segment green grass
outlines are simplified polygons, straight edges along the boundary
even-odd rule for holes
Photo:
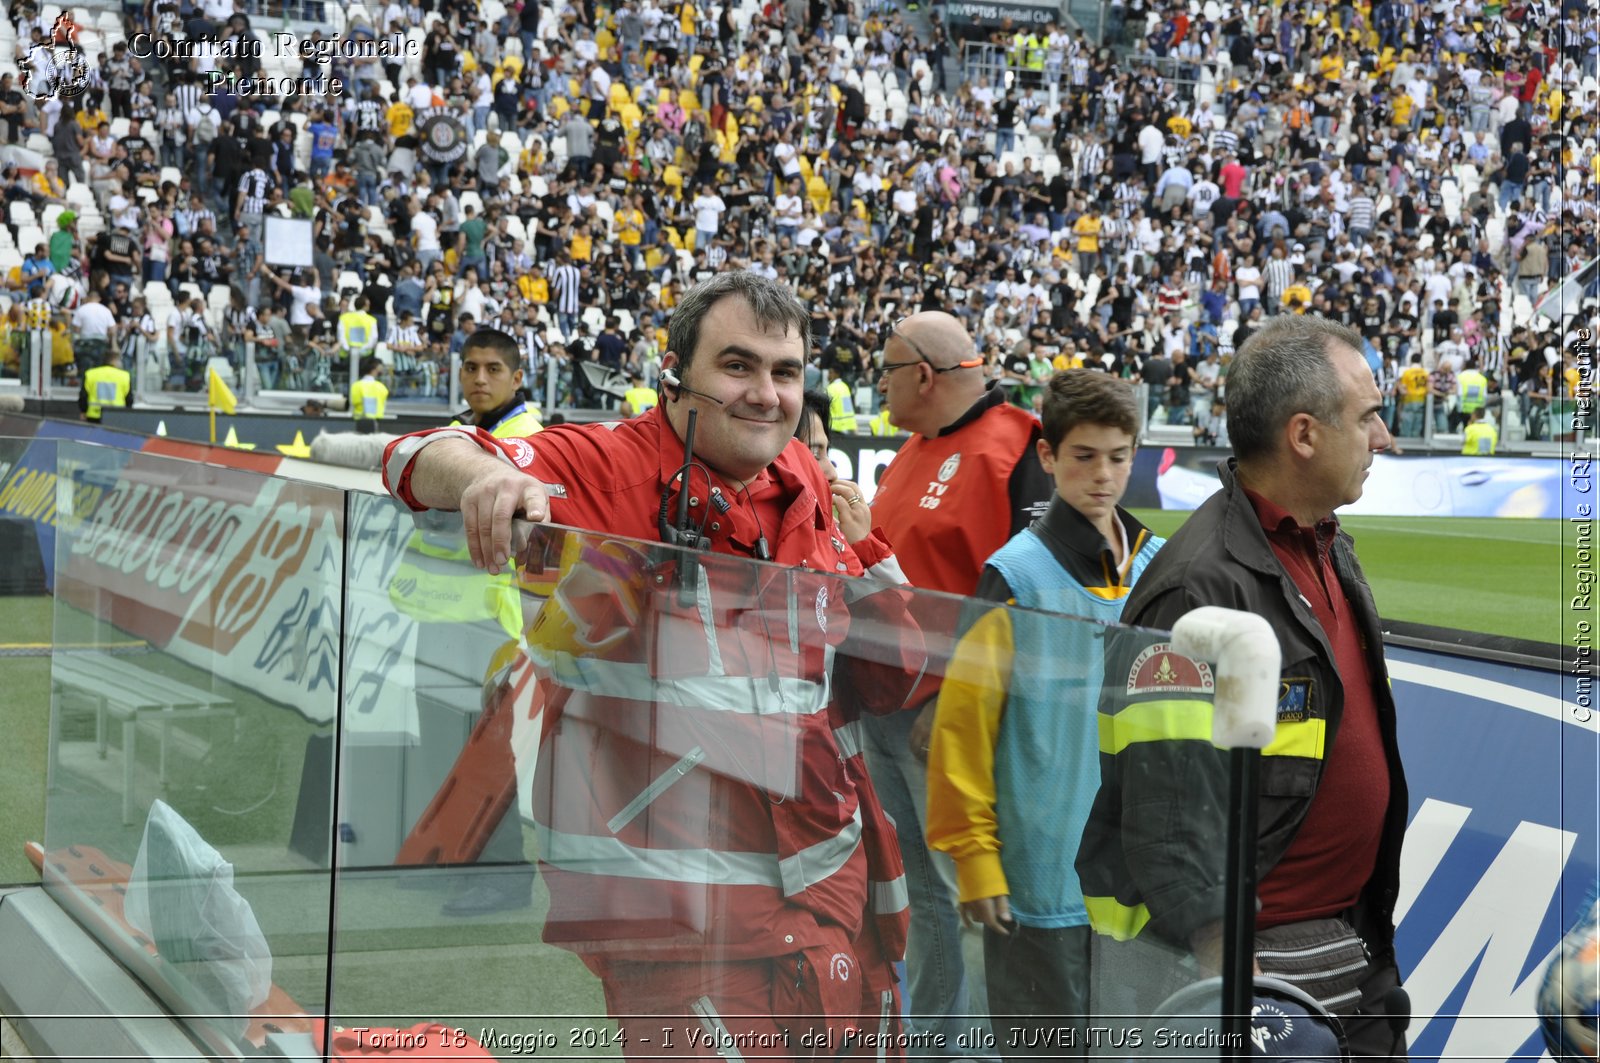
[[[0,717],[3,721],[4,763],[0,773],[0,835],[0,885],[36,883],[39,877],[23,855],[22,846],[26,840],[43,840],[44,832],[50,677],[50,659],[45,656],[30,657],[0,657],[0,690],[5,691]],[[52,601],[47,597],[0,597],[0,644],[50,642],[52,635]]]
[[[1563,642],[1562,549],[1563,521],[1543,519],[1341,516],[1341,525],[1351,534],[1383,618],[1549,643]],[[1170,536],[1190,515],[1185,511],[1135,510],[1133,514],[1159,535]]]

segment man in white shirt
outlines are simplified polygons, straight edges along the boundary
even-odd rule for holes
[[[1464,340],[1463,330],[1459,327],[1451,327],[1449,338],[1437,344],[1435,351],[1435,365],[1440,371],[1447,370],[1454,376],[1458,376],[1464,367],[1468,350]]]
[[[110,309],[101,302],[99,294],[91,289],[72,316],[71,327],[75,340],[75,353],[80,367],[90,367],[100,364],[105,353],[116,340],[116,320]]]
[[[1196,217],[1210,214],[1213,205],[1220,196],[1220,191],[1217,185],[1207,177],[1203,176],[1191,185],[1188,196],[1193,213]]]
[[[427,274],[433,263],[443,257],[443,250],[440,242],[438,221],[429,209],[415,209],[411,221],[414,251],[423,275]]]
[[[802,175],[798,150],[792,142],[792,134],[786,129],[780,136],[778,143],[772,147],[778,171],[785,181]]]
[[[897,224],[908,228],[914,224],[918,203],[918,197],[910,179],[902,176],[892,196],[892,205],[896,215]]]
[[[476,268],[469,267],[462,283],[457,287],[454,302],[459,317],[466,316],[475,321],[487,321],[498,313],[498,305],[491,306],[492,299],[485,289],[485,284],[478,279]]]
[[[413,79],[410,84],[406,93],[406,103],[417,112],[432,108],[433,93],[430,87]]]
[[[1246,256],[1242,265],[1235,270],[1234,279],[1237,285],[1240,306],[1238,315],[1242,318],[1248,318],[1251,308],[1260,305],[1260,288],[1262,280],[1261,270],[1255,265],[1253,258]]]
[[[587,94],[591,102],[591,114],[603,115],[609,100],[612,80],[609,74],[603,67],[596,63],[591,65],[588,71],[586,81]]]
[[[586,184],[575,185],[572,192],[567,196],[567,204],[577,219],[585,218],[590,215],[597,201],[592,185]]]
[[[1152,186],[1156,183],[1164,145],[1165,137],[1155,125],[1147,123],[1139,132],[1137,142],[1140,152],[1140,163],[1144,170],[1147,185]]]
[[[710,247],[720,228],[720,219],[726,208],[725,201],[716,193],[714,185],[709,191],[698,193],[692,203],[694,213],[697,236],[695,245],[697,249]]]
[[[259,272],[280,289],[289,292],[291,299],[291,307],[288,319],[289,324],[302,339],[313,322],[312,316],[308,309],[309,305],[316,304],[320,307],[321,291],[318,287],[303,283],[303,275],[311,271],[297,271],[291,281],[286,281],[263,265]]]
[[[787,236],[792,239],[797,236],[799,228],[804,216],[804,201],[801,191],[800,179],[796,178],[788,181],[787,186],[777,194],[774,201],[775,227],[776,234],[780,237]]]
[[[1448,274],[1437,270],[1436,263],[1429,262],[1430,271],[1426,276],[1424,283],[1425,297],[1430,305],[1436,301],[1441,301],[1449,305],[1453,283]]]

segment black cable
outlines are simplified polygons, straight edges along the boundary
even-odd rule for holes
[[[676,543],[669,517],[671,509],[671,501],[673,485],[682,479],[681,491],[690,491],[692,482],[691,478],[692,470],[698,469],[705,477],[709,488],[711,481],[711,475],[707,467],[697,461],[692,461],[680,466],[666,482],[662,489],[658,520],[662,541],[670,545],[685,545]],[[696,538],[703,538],[709,515],[709,507],[701,513],[700,522],[696,529]]]

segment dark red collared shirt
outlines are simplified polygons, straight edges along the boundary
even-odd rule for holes
[[[1331,516],[1307,528],[1275,503],[1245,488],[1270,545],[1324,632],[1344,689],[1336,739],[1325,751],[1324,773],[1301,828],[1284,855],[1258,886],[1261,907],[1256,924],[1262,928],[1335,915],[1353,906],[1374,871],[1390,792],[1388,769],[1378,717],[1377,700],[1363,636],[1332,561],[1331,551],[1339,523]],[[1323,709],[1332,691],[1312,689],[1308,692],[1313,704]]]

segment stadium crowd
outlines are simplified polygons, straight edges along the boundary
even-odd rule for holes
[[[342,388],[341,369],[377,349],[400,396],[443,397],[452,356],[475,327],[491,323],[520,337],[536,396],[585,407],[613,404],[576,365],[589,360],[653,386],[667,321],[684,290],[719,270],[742,267],[787,281],[810,307],[820,373],[836,364],[861,415],[877,412],[874,357],[893,321],[916,310],[945,309],[966,321],[993,373],[1021,406],[1038,401],[1051,369],[1089,364],[1150,382],[1150,414],[1216,439],[1229,354],[1267,315],[1314,311],[1358,328],[1400,435],[1419,435],[1429,393],[1442,429],[1470,415],[1457,380],[1475,362],[1490,393],[1514,394],[1531,437],[1561,385],[1560,343],[1541,337],[1530,304],[1595,256],[1597,41],[1580,3],[1170,4],[1113,2],[1102,47],[1076,29],[998,30],[970,65],[938,15],[835,0],[522,4],[401,0],[292,14],[337,19],[306,37],[310,59],[277,43],[289,13],[225,0],[158,0],[68,31],[90,57],[86,92],[36,100],[12,74],[0,75],[0,135],[37,153],[7,162],[9,372],[16,371],[29,296],[48,297],[50,273],[80,271],[92,292],[74,313],[58,310],[57,372],[83,372],[110,345],[170,389],[199,389],[212,357],[242,369],[250,341],[262,387]],[[340,95],[206,93],[207,73],[224,68],[242,77],[339,78]],[[276,215],[312,220],[311,267],[267,266],[264,218]],[[18,64],[62,32],[54,7],[23,0],[10,9]]]

